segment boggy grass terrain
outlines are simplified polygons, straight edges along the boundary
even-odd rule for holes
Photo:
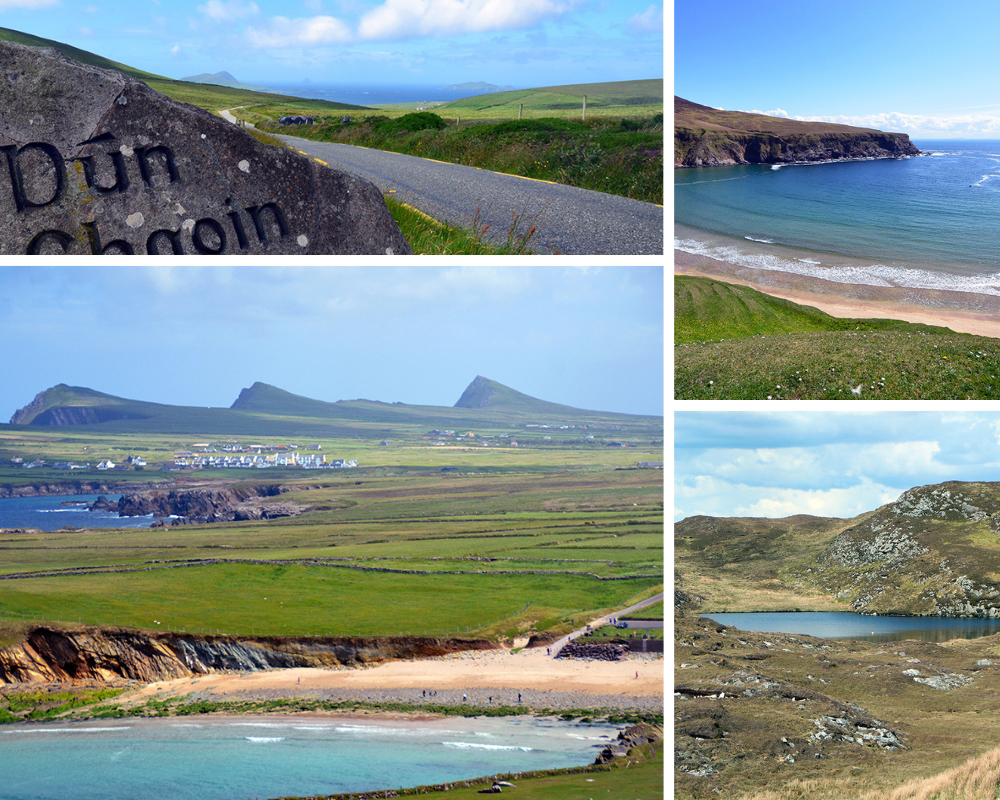
[[[944,328],[885,319],[842,319],[747,288],[699,277],[675,276],[675,320],[674,383],[676,399],[1000,399],[1000,340],[955,332]]]
[[[825,518],[806,515],[799,515],[783,519],[690,517],[674,525],[674,547],[675,587],[696,600],[699,609],[705,612],[780,611],[787,610],[828,611],[851,610],[846,600],[836,598],[836,593],[803,580],[801,575],[816,564],[818,558],[840,532],[860,521],[865,515],[851,519]]]
[[[680,799],[726,797],[742,800],[994,800],[1000,789],[1000,758],[996,749],[995,709],[1000,698],[1000,635],[938,644],[912,640],[884,643],[825,640],[802,635],[749,633],[689,615],[676,618],[675,683],[675,797]]]
[[[508,473],[465,475],[429,470],[424,475],[339,475],[281,496],[283,502],[301,502],[311,510],[301,516],[272,521],[153,529],[0,534],[1,621],[18,630],[39,622],[242,635],[328,636],[459,635],[508,640],[533,633],[564,633],[595,612],[617,609],[655,592],[663,583],[662,472],[643,470],[512,470]]]

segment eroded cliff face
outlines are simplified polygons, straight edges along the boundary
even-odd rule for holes
[[[675,167],[728,166],[746,164],[783,164],[858,159],[897,158],[919,155],[920,151],[910,141],[906,134],[860,131],[856,133],[794,134],[781,136],[764,132],[726,132],[680,128],[675,128]]]
[[[354,666],[397,659],[433,657],[466,650],[496,649],[496,644],[482,640],[400,637],[380,639],[348,638],[298,638],[260,637],[249,639],[192,636],[174,633],[150,634],[133,631],[90,628],[72,631],[39,627],[32,630],[21,643],[0,650],[0,683],[67,682],[77,681],[114,683],[124,680],[151,682],[187,677],[197,674],[233,671],[246,672],[273,668]]]

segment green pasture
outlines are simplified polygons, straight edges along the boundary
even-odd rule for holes
[[[887,319],[853,319],[832,317],[818,310],[765,295],[752,289],[696,277],[675,276],[674,390],[676,399],[995,399],[1000,397],[1000,340],[955,332],[944,328]]]
[[[635,431],[596,431],[593,441],[583,438],[588,431],[553,431],[548,441],[540,434],[510,428],[509,438],[518,441],[517,449],[500,443],[508,440],[492,438],[488,447],[479,441],[449,439],[442,447],[424,439],[429,427],[416,424],[395,428],[392,432],[372,431],[370,436],[332,437],[328,435],[234,435],[225,431],[184,434],[106,431],[106,425],[81,426],[77,429],[0,425],[0,484],[90,480],[136,482],[214,478],[235,481],[329,483],[333,485],[370,477],[373,470],[392,474],[434,472],[453,467],[459,472],[551,472],[633,467],[640,461],[662,461],[662,423],[637,423]],[[97,463],[107,458],[119,464],[129,455],[141,456],[151,465],[173,460],[174,452],[191,450],[194,443],[223,442],[234,438],[243,444],[282,445],[297,443],[301,452],[326,454],[329,461],[335,458],[357,459],[359,469],[307,471],[296,468],[260,470],[208,470],[167,476],[151,467],[141,471],[97,471]],[[9,459],[21,456],[26,463],[43,458],[49,465],[62,461],[92,465],[89,470],[60,471],[45,467],[37,469],[10,468]],[[629,442],[630,447],[609,447],[610,440]],[[317,452],[307,448],[314,444],[321,446]]]
[[[605,768],[594,767],[570,770],[554,771],[550,774],[534,774],[512,779],[518,788],[509,790],[525,800],[637,800],[661,800],[665,795],[665,776],[664,741],[635,748],[628,759],[622,759]],[[481,800],[480,791],[484,784],[479,782],[469,787],[453,783],[448,791],[439,795],[453,800]],[[429,786],[416,789],[399,791],[399,796],[437,794]]]
[[[301,515],[266,521],[121,530],[110,529],[0,534],[0,621],[16,627],[37,623],[94,625],[207,633],[291,635],[476,635],[507,639],[540,630],[567,631],[583,616],[616,610],[663,585],[663,473],[659,470],[618,469],[594,464],[566,470],[512,459],[503,470],[480,473],[386,470],[384,475],[348,469],[327,477],[308,470],[275,502],[301,504]]]
[[[132,572],[4,581],[0,591],[6,621],[31,620],[36,622],[239,635],[326,636],[472,635],[487,627],[531,613],[538,617],[567,616],[584,611],[598,613],[621,606],[650,586],[648,579],[605,581],[570,575],[415,575],[360,571],[345,567],[309,567],[298,565],[214,565]]]

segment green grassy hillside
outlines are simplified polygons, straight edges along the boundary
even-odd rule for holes
[[[679,399],[949,399],[1000,399],[1000,340],[954,332],[945,328],[885,319],[835,318],[818,310],[766,295],[750,288],[697,277],[674,276],[675,317],[675,397]]]
[[[472,112],[489,112],[496,116],[516,115],[519,107],[523,105],[525,111],[537,112],[578,111],[582,110],[582,99],[587,96],[587,112],[604,113],[612,109],[617,113],[626,113],[643,108],[653,109],[662,113],[663,99],[663,79],[658,79],[552,86],[493,93],[464,98],[438,107],[438,111],[450,116],[457,112],[466,115]]]
[[[59,42],[5,28],[0,28],[0,40],[6,40],[29,46],[50,47],[79,62],[106,69],[114,69],[142,81],[155,90],[175,100],[188,103],[213,112],[245,105],[258,105],[282,109],[277,116],[287,113],[311,114],[327,111],[364,109],[364,107],[318,100],[309,100],[288,96],[223,86],[175,80],[116,62],[99,55]]]

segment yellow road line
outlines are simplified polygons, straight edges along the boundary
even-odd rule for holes
[[[407,203],[396,200],[401,206],[422,217],[431,223],[439,227],[443,227],[443,223],[442,223],[424,212]]]

